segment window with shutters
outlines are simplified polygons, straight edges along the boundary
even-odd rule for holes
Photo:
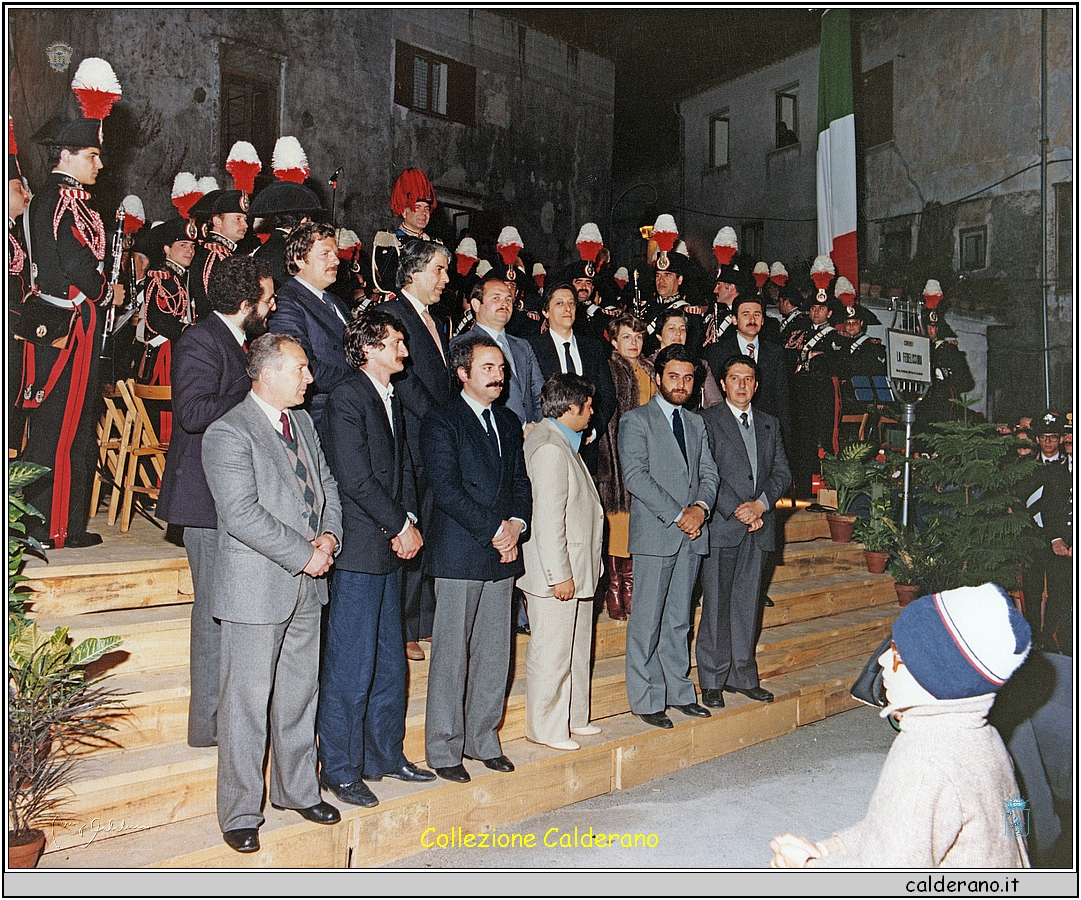
[[[798,129],[798,84],[793,84],[775,93],[775,149],[793,145],[799,142]]]
[[[960,268],[965,271],[971,271],[983,269],[987,264],[987,229],[985,225],[973,228],[961,229],[959,233],[960,257]]]
[[[855,104],[857,141],[861,142],[864,148],[868,149],[893,140],[894,136],[893,115],[893,62],[890,61],[864,73],[856,80],[854,100]]]
[[[764,227],[763,221],[745,223],[741,225],[740,247],[746,255],[755,260],[762,259],[762,254]]]
[[[394,102],[418,112],[469,125],[475,124],[476,85],[476,68],[433,54],[428,51],[397,41],[394,92]]]
[[[270,160],[278,133],[278,82],[252,76],[248,74],[223,68],[221,72],[221,92],[220,165],[224,168],[230,150],[236,141],[247,141],[255,147],[260,159],[264,161],[264,171],[256,181],[257,190],[272,180],[266,162]]]

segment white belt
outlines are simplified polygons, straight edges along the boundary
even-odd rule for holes
[[[37,295],[39,298],[50,304],[61,308],[70,309],[75,309],[83,302],[88,299],[81,291],[75,299],[69,299],[56,297],[39,291]]]

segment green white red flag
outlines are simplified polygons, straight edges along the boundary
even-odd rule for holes
[[[828,9],[822,19],[820,50],[818,110],[817,185],[818,252],[832,257],[838,275],[846,276],[853,284],[859,284],[856,245],[857,217],[856,188],[856,157],[851,55],[850,11],[843,9]]]

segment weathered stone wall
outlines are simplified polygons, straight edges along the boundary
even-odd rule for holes
[[[279,134],[296,136],[308,155],[312,185],[330,207],[329,177],[341,166],[336,203],[339,223],[355,229],[367,246],[374,231],[395,221],[387,203],[394,178],[406,166],[423,167],[439,190],[461,190],[478,209],[493,211],[520,230],[529,252],[546,261],[569,261],[579,225],[605,215],[610,198],[614,68],[609,62],[487,13],[461,9],[132,9],[10,10],[12,62],[8,95],[24,166],[32,186],[46,175],[45,153],[30,142],[30,135],[55,114],[77,110],[69,83],[80,60],[97,55],[110,61],[124,90],[123,99],[106,122],[105,170],[95,191],[95,204],[109,214],[127,192],[139,194],[151,219],[171,216],[170,189],[177,171],[215,176],[222,187],[232,186],[220,156],[220,68],[223,54],[279,84]],[[412,112],[392,102],[395,38],[477,67],[477,125],[466,126]],[[70,70],[57,74],[48,65],[44,49],[59,40],[75,49]]]

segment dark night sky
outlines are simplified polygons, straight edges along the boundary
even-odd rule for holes
[[[490,11],[612,60],[616,67],[615,113],[613,167],[626,173],[677,160],[679,150],[678,120],[672,104],[680,98],[800,52],[818,43],[821,11],[804,8],[693,9],[629,8],[579,9],[496,8]]]

